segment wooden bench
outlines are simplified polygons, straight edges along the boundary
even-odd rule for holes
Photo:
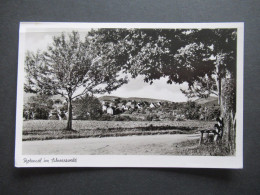
[[[209,135],[211,133],[215,134],[213,135],[216,136],[214,135],[219,135],[216,130],[210,129],[212,130],[201,130],[200,133],[201,133],[200,138],[199,144],[201,145],[203,142],[203,134],[206,133]]]

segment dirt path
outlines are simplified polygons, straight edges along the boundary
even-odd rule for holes
[[[23,154],[26,155],[85,155],[103,155],[107,154],[114,155],[174,155],[177,147],[178,143],[188,140],[198,139],[200,135],[196,134],[176,134],[172,135],[161,135],[139,136],[116,137],[94,138],[71,139],[65,140],[56,140],[34,141],[23,141]]]

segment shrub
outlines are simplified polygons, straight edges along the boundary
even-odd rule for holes
[[[147,115],[145,119],[148,121],[157,120],[159,120],[159,116],[155,114],[151,114]]]
[[[88,95],[85,95],[85,96],[78,99],[73,102],[75,106],[74,107],[74,115],[77,116],[76,119],[81,120],[90,120],[95,119],[93,120],[100,118],[102,113],[102,106],[100,102],[96,97]]]
[[[188,119],[195,120],[199,119],[201,114],[200,111],[201,106],[192,101],[188,101],[184,107],[183,110],[186,118]]]
[[[218,118],[216,117],[220,116],[220,107],[212,107],[208,109],[208,118],[207,116],[208,120],[212,120]]]
[[[49,113],[52,108],[52,101],[51,101],[49,96],[43,95],[36,95],[38,96],[33,96],[29,98],[28,103],[24,105],[24,107],[23,114],[26,119],[44,119],[44,120],[48,119]]]

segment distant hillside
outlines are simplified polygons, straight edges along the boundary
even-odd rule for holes
[[[200,98],[194,101],[197,103],[201,105],[216,106],[218,105],[218,97],[215,97],[211,96],[207,98]]]
[[[118,98],[122,99],[120,100],[134,101],[134,100],[138,102],[142,102],[146,101],[150,103],[153,102],[171,102],[171,101],[159,99],[146,98],[136,97],[132,97],[126,98],[115,96],[103,96],[98,98],[101,101],[112,101]],[[35,96],[36,96],[36,94],[30,93],[24,93],[24,103],[26,104],[29,100],[30,97]],[[55,95],[50,98],[52,99],[60,99],[61,101],[65,100],[65,98],[59,95]]]
[[[132,100],[132,101],[134,100],[138,102],[140,101],[155,102],[172,102],[170,101],[159,99],[146,98],[136,97],[132,97],[126,98],[115,96],[103,96],[98,98],[100,99],[98,100],[103,101],[112,101],[118,98],[122,99],[120,100],[126,100],[128,101]]]

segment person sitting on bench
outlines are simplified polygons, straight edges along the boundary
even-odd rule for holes
[[[220,126],[223,130],[224,125],[223,120],[221,117],[217,117],[216,121],[218,122],[219,128]]]

